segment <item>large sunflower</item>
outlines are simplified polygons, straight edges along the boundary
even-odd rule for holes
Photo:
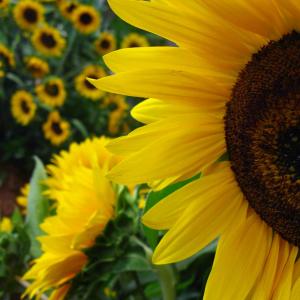
[[[47,81],[36,86],[35,90],[36,90],[37,95],[42,102],[52,107],[61,106],[64,104],[66,97],[66,92],[63,81],[59,78],[51,78],[53,79],[48,79]]]
[[[81,251],[93,245],[96,237],[100,235],[107,223],[113,216],[116,197],[111,184],[103,175],[118,161],[104,147],[107,142],[104,138],[91,139],[79,144],[73,143],[68,151],[64,151],[55,156],[52,163],[48,168],[50,175],[46,182],[48,195],[57,202],[57,212],[55,216],[47,218],[41,226],[46,235],[39,238],[43,251],[42,256],[36,260],[34,266],[25,275],[25,280],[34,280],[26,292],[31,297],[54,287],[51,299],[63,299],[67,293],[70,286],[69,281],[78,274],[87,262],[87,256]]]
[[[70,124],[66,121],[62,119],[58,111],[53,111],[48,115],[48,119],[47,120],[43,125],[43,130],[45,138],[50,141],[53,145],[57,146],[64,142],[69,136],[70,134]]]
[[[105,70],[100,66],[94,65],[87,65],[82,71],[79,75],[75,77],[75,87],[78,92],[79,93],[83,96],[89,99],[93,100],[97,100],[101,98],[104,94],[104,93],[93,86],[87,79],[88,78],[93,78],[98,79],[103,77],[107,75],[106,74]]]
[[[89,34],[98,30],[101,22],[101,18],[99,12],[92,6],[84,5],[80,5],[73,11],[72,16],[72,21],[73,23],[75,28],[80,32],[84,34]]]
[[[36,49],[43,54],[49,56],[60,56],[62,53],[66,43],[66,40],[62,37],[60,32],[55,28],[48,26],[44,26],[41,28],[36,28],[31,38],[33,44]]]
[[[13,116],[17,122],[24,126],[28,125],[30,121],[34,118],[36,110],[36,105],[33,100],[33,96],[28,92],[24,90],[17,90],[13,95],[11,99],[11,112]]]
[[[155,187],[189,178],[203,171],[204,176],[170,195],[149,211],[144,217],[144,223],[152,228],[169,230],[155,250],[153,261],[159,264],[175,262],[189,257],[218,237],[220,238],[213,267],[206,287],[204,299],[300,299],[300,261],[297,257],[300,243],[300,167],[299,163],[300,103],[299,99],[300,81],[300,2],[295,0],[280,1],[220,0],[154,0],[150,1],[130,0],[109,0],[114,11],[129,23],[162,36],[176,43],[179,47],[159,47],[135,49],[124,49],[108,54],[105,58],[107,65],[118,74],[99,80],[90,80],[100,89],[133,96],[150,98],[133,109],[133,116],[147,125],[134,131],[127,137],[121,138],[111,143],[109,148],[114,152],[126,155],[125,159],[109,173],[115,181],[128,184],[151,182]],[[221,163],[219,158],[227,151],[229,160]]]

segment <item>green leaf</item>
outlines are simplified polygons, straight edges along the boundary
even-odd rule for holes
[[[149,193],[144,211],[144,214],[156,204],[167,196],[186,185],[187,184],[199,178],[200,178],[200,174],[197,175],[187,180],[173,184],[159,191]],[[159,235],[159,231],[155,230],[152,229],[144,225],[143,226],[144,232],[148,243],[150,247],[154,250],[158,243]]]
[[[45,169],[42,163],[38,157],[34,157],[35,163],[35,168],[32,176],[30,182],[30,190],[28,198],[28,203],[26,223],[26,227],[31,240],[31,253],[34,257],[38,257],[41,254],[40,245],[36,238],[44,233],[40,230],[40,225],[49,212],[49,204],[47,199],[43,195],[43,191],[44,189],[42,183],[47,177]]]
[[[125,256],[120,260],[119,260],[113,268],[113,272],[117,273],[131,271],[149,271],[151,270],[151,266],[147,259],[141,255],[136,253],[132,253]]]

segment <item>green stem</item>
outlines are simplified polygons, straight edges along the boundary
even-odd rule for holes
[[[162,291],[163,299],[164,300],[175,300],[176,298],[175,283],[175,278],[173,270],[170,265],[154,265],[154,269],[156,272],[158,276]]]

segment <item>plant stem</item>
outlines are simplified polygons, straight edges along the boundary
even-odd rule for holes
[[[163,300],[175,300],[176,298],[175,283],[175,278],[173,270],[170,265],[154,265],[153,267],[157,274],[159,279],[160,285],[162,290]]]

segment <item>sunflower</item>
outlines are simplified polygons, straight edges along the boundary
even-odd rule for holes
[[[11,220],[7,217],[2,217],[4,218],[0,219],[0,234],[1,232],[5,232],[10,233],[12,231],[13,227]]]
[[[28,56],[25,60],[27,70],[29,71],[34,78],[41,78],[45,76],[45,75],[49,73],[49,66],[47,62],[37,57],[33,56],[29,57]]]
[[[14,67],[15,65],[15,60],[13,52],[8,49],[4,44],[0,43],[0,60],[1,66],[7,66]]]
[[[48,168],[50,176],[46,181],[47,191],[57,203],[57,211],[55,216],[47,218],[41,226],[46,235],[39,238],[43,252],[42,256],[36,260],[34,266],[23,276],[27,280],[34,280],[26,292],[30,297],[50,289],[54,289],[51,299],[64,299],[70,287],[69,281],[81,271],[88,259],[83,250],[93,245],[97,236],[102,233],[106,225],[113,216],[116,196],[110,182],[106,179],[105,174],[117,160],[105,148],[107,140],[103,138],[96,138],[91,140],[89,139],[80,144],[73,143],[68,151],[64,151],[54,157],[52,163]]]
[[[59,5],[59,9],[62,15],[67,19],[71,20],[72,18],[73,13],[78,6],[79,4],[77,2],[73,1],[62,1],[64,2],[57,4]]]
[[[114,35],[112,33],[108,32],[102,32],[100,36],[95,42],[95,46],[96,52],[100,54],[100,55],[104,55],[112,51],[116,50],[116,39]]]
[[[33,100],[33,96],[28,92],[24,90],[20,90],[16,92],[12,95],[11,102],[11,112],[13,116],[17,122],[24,126],[28,125],[30,121],[34,118],[36,110],[36,105]]]
[[[0,0],[0,9],[4,9],[8,7],[9,4],[9,0]]]
[[[70,126],[68,122],[63,120],[60,115],[58,111],[54,111],[50,113],[49,113],[47,121],[43,124],[43,129],[45,138],[50,141],[53,145],[57,146],[64,142],[69,136],[70,132]]]
[[[143,219],[144,223],[152,228],[168,230],[156,249],[153,258],[154,263],[161,264],[175,262],[191,256],[220,236],[213,267],[206,286],[204,299],[290,299],[295,300],[300,298],[300,261],[297,257],[300,243],[300,213],[299,198],[300,184],[299,161],[300,103],[299,98],[300,68],[300,2],[293,0],[280,1],[214,0],[167,1],[109,0],[114,11],[129,23],[162,36],[175,43],[178,47],[163,47],[132,49],[124,49],[108,54],[105,58],[107,65],[118,74],[99,80],[91,80],[97,87],[110,92],[140,97],[149,98],[134,108],[132,113],[135,118],[147,125],[111,143],[108,148],[127,157],[108,174],[114,181],[130,184],[149,182],[155,188],[160,188],[171,182],[184,180],[202,172],[204,175],[168,196],[146,213]]]
[[[130,33],[124,37],[121,43],[121,48],[130,48],[141,47],[145,47],[149,46],[149,43],[146,37],[137,33]]]
[[[28,203],[28,198],[30,190],[30,184],[28,183],[21,188],[20,193],[16,200],[17,204],[22,208],[22,212],[25,213],[26,213],[26,211]]]
[[[76,77],[75,78],[75,87],[78,92],[79,93],[83,96],[92,100],[97,100],[101,98],[104,94],[104,93],[93,86],[87,79],[88,78],[101,78],[107,75],[106,74],[105,70],[101,67],[96,65],[90,65],[85,67],[81,73]]]
[[[100,26],[101,20],[100,14],[99,13],[94,7],[86,5],[79,5],[74,11],[72,14],[72,21],[74,26],[77,30],[83,34],[89,34],[98,30]]]
[[[17,3],[13,10],[14,18],[17,24],[23,29],[27,30],[31,30],[35,29],[38,24],[42,23],[42,22],[44,18],[44,9],[42,5],[36,1],[26,0],[22,0]]]
[[[60,56],[62,53],[66,43],[65,39],[63,38],[58,30],[52,27],[48,26],[43,26],[45,27],[35,29],[31,38],[33,44],[36,49],[43,54],[49,56]]]
[[[61,106],[64,104],[66,97],[66,93],[63,81],[59,78],[51,78],[53,79],[48,79],[47,81],[36,86],[35,90],[36,90],[37,95],[41,101],[42,102],[52,107],[56,107]]]

